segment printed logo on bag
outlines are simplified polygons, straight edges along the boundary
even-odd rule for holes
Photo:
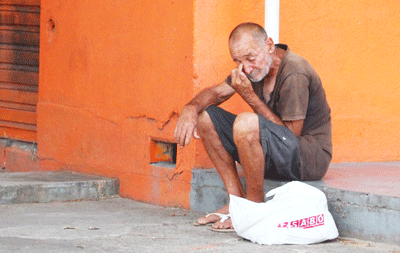
[[[289,222],[285,222],[281,223],[278,224],[278,228],[300,228],[305,229],[312,228],[324,225],[324,214],[319,214],[321,215],[313,216],[302,219]]]

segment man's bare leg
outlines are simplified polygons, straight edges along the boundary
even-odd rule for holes
[[[206,111],[205,111],[199,115],[198,124],[198,132],[202,140],[206,150],[210,158],[217,170],[227,190],[228,194],[232,194],[237,196],[244,197],[245,193],[238,174],[236,167],[235,162],[230,155],[225,149],[211,120],[211,119]],[[216,222],[220,220],[220,217],[213,215],[206,217],[202,217],[198,219],[198,223],[201,224]],[[217,213],[229,214],[229,206],[227,205],[215,212]],[[224,226],[223,228],[231,227],[231,223],[228,227]]]
[[[245,176],[247,188],[247,193],[246,198],[251,201],[256,202],[263,202],[264,198],[264,193],[263,189],[264,183],[264,172],[265,160],[263,156],[263,152],[260,139],[259,122],[257,114],[248,112],[238,115],[235,121],[233,129],[234,136],[234,140],[238,150],[241,165],[243,169]]]
[[[254,202],[263,202],[264,198],[263,183],[264,185],[264,168],[265,160],[264,160],[262,148],[260,140],[259,125],[257,114],[251,113],[243,113],[238,115],[233,126],[234,140],[239,152],[240,163],[244,171],[247,187],[247,191],[246,198]],[[213,228],[221,229],[226,228],[232,228],[232,222],[230,219],[224,222],[218,222],[214,223]]]

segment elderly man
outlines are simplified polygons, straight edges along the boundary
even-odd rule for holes
[[[332,157],[331,128],[330,109],[320,79],[310,64],[303,58],[290,51],[287,45],[279,44],[275,45],[261,26],[253,23],[242,23],[233,30],[229,38],[229,47],[232,58],[238,67],[232,70],[230,76],[220,84],[201,91],[183,108],[175,130],[175,139],[181,147],[189,144],[192,136],[202,139],[207,152],[223,181],[228,193],[256,202],[262,202],[264,178],[287,180],[319,180],[325,175]],[[236,116],[216,106],[228,100],[236,91],[255,112],[245,112]],[[214,214],[198,218],[198,224],[213,223],[213,230],[233,228],[230,219],[222,220],[219,214],[228,214],[229,210],[228,204]],[[246,192],[240,181],[235,162],[239,162],[243,169],[247,187]]]

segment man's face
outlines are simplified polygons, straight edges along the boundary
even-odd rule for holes
[[[269,73],[272,62],[272,59],[267,50],[268,50],[266,44],[254,39],[250,36],[243,35],[239,40],[230,43],[230,52],[233,59],[238,65],[243,63],[243,71],[251,82],[259,82]]]

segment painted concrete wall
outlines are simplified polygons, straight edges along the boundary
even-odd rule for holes
[[[159,1],[130,1],[126,0],[110,1],[66,1],[42,0],[42,26],[40,60],[40,80],[38,114],[38,148],[42,166],[51,169],[68,169],[86,173],[104,175],[119,178],[121,183],[121,196],[164,205],[177,205],[188,208],[188,196],[191,174],[189,168],[193,167],[193,156],[190,150],[179,158],[179,166],[175,168],[154,167],[150,165],[150,143],[152,138],[173,141],[174,120],[185,98],[192,97],[194,91],[192,82],[193,64],[193,3],[185,0]]]
[[[150,151],[152,140],[173,142],[173,132],[177,117],[181,109],[194,95],[198,90],[223,80],[233,66],[227,47],[227,35],[239,22],[252,20],[263,23],[263,0],[250,0],[232,5],[232,1],[188,1],[184,0],[134,1],[123,0],[113,1],[78,1],[42,0],[39,101],[38,106],[38,153],[41,169],[60,170],[64,169],[119,178],[121,185],[121,195],[132,199],[165,205],[189,208],[191,169],[195,167],[207,167],[211,165],[200,142],[194,142],[183,150],[178,148],[176,166],[154,166],[150,164]],[[257,11],[251,12],[254,7]]]
[[[332,111],[333,127],[334,162],[400,161],[400,137],[399,133],[400,117],[400,85],[400,59],[398,55],[400,48],[399,40],[400,36],[400,2],[395,0],[375,1],[366,0],[330,1],[309,0],[306,5],[304,1],[296,0],[281,0],[280,21],[280,39],[282,43],[288,43],[293,51],[308,59],[320,75],[323,82]]]

